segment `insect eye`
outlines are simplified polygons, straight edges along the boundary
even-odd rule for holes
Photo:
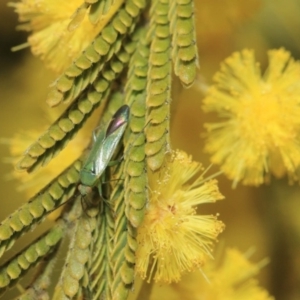
[[[106,133],[106,137],[108,136],[114,132],[121,126],[125,123],[127,122],[129,113],[129,108],[127,105],[123,105],[123,106],[119,108],[117,112],[113,115],[112,119],[107,128]]]

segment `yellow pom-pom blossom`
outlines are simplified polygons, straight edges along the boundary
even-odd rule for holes
[[[59,73],[69,66],[72,61],[77,58],[82,51],[91,43],[111,17],[119,7],[123,0],[117,0],[112,6],[108,14],[95,24],[90,22],[86,13],[87,9],[83,4],[83,0],[74,0],[70,1],[64,0],[21,0],[23,1],[10,3],[10,6],[15,7],[15,11],[19,14],[20,21],[24,23],[18,28],[20,29],[33,32],[28,39],[30,45],[33,53],[41,58],[49,68]]]
[[[202,166],[197,162],[192,161],[190,157],[186,153],[177,151],[170,154],[165,165],[157,172],[149,174],[149,202],[143,223],[138,231],[138,248],[136,254],[136,271],[144,278],[153,279],[157,282],[175,282],[180,280],[181,274],[185,271],[191,271],[201,266],[207,258],[211,256],[211,249],[215,240],[224,227],[223,223],[214,216],[210,215],[197,215],[195,206],[206,203],[211,203],[224,198],[219,192],[216,180],[212,180],[206,181],[200,173]]]
[[[248,260],[247,256],[235,249],[227,249],[222,261],[209,261],[202,269],[203,273],[195,272],[183,278],[183,280],[174,287],[179,295],[181,299],[200,300],[204,299],[209,300],[270,300],[274,299],[266,290],[259,286],[258,281],[252,277],[257,275],[262,267],[267,263],[267,258],[258,263],[253,263]],[[190,297],[186,297],[186,295],[193,295]],[[204,278],[203,274],[204,273],[207,278]]]
[[[209,289],[211,294],[211,299],[236,299],[250,300],[254,299],[259,300],[270,300],[274,298],[269,295],[268,292],[259,286],[257,281],[252,277],[258,274],[263,264],[267,261],[265,260],[257,264],[251,262],[241,253],[235,249],[227,249],[222,265],[217,267],[215,263],[214,274],[212,278],[212,285]],[[214,289],[210,288],[214,285]],[[228,297],[224,298],[224,294]]]
[[[204,111],[209,112],[216,112],[222,120],[215,123],[206,124],[208,135],[205,150],[211,154],[211,161],[216,164],[220,164],[221,168],[230,179],[234,180],[234,185],[241,180],[244,184],[259,185],[265,181],[267,172],[279,177],[287,173],[292,177],[300,164],[300,63],[292,59],[289,52],[281,49],[268,51],[269,66],[265,73],[261,75],[259,64],[255,62],[254,53],[250,49],[235,53],[224,61],[220,71],[214,76],[215,85],[210,88],[207,96],[204,100]]]

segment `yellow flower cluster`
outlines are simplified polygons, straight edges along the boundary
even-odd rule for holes
[[[149,194],[150,202],[145,217],[144,221],[138,231],[138,242],[136,270],[143,278],[153,278],[158,282],[168,282],[179,281],[184,271],[191,271],[201,266],[207,258],[211,256],[212,246],[217,237],[224,227],[223,223],[217,220],[216,216],[206,215],[197,215],[195,206],[202,204],[214,202],[223,199],[223,196],[219,193],[216,180],[212,180],[206,181],[200,173],[202,166],[198,163],[194,161],[184,152],[176,151],[170,155],[169,159],[163,168],[158,172],[149,174]]]
[[[288,52],[283,49],[268,51],[269,66],[265,73],[261,75],[259,64],[255,62],[254,53],[250,49],[235,53],[224,61],[220,70],[214,77],[215,85],[211,87],[204,101],[204,111],[209,112],[216,112],[222,120],[218,122],[206,124],[208,132],[206,151],[210,153],[212,162],[219,165],[226,175],[236,183],[241,181],[245,184],[254,185],[262,184],[270,173],[280,177],[287,173],[293,177],[300,163],[300,62],[293,60]]]
[[[253,300],[251,299],[260,300],[269,300],[274,299],[264,289],[258,286],[258,281],[252,278],[259,273],[261,266],[265,264],[265,260],[257,264],[252,263],[241,253],[235,249],[227,249],[221,265],[217,265],[216,263],[209,263],[208,266],[203,268],[204,273],[205,271],[210,269],[211,275],[211,285],[203,281],[205,288],[211,296],[205,299],[221,299],[234,299]]]
[[[95,38],[112,15],[109,14],[96,24],[92,24],[86,15],[82,0],[63,1],[57,0],[21,0],[23,1],[10,3],[19,15],[20,21],[24,23],[18,27],[20,29],[33,32],[28,38],[28,42],[34,55],[38,56],[44,61],[46,66],[58,73],[60,73],[70,65]],[[119,7],[116,2],[114,7]]]
[[[221,260],[209,261],[202,267],[202,270],[191,273],[184,277],[180,283],[173,285],[172,289],[175,289],[178,296],[178,298],[173,299],[188,300],[265,300],[275,300],[264,288],[260,287],[257,280],[252,277],[257,275],[262,267],[266,264],[267,260],[265,259],[258,263],[252,263],[246,255],[235,249],[228,248],[224,254],[224,256]],[[152,300],[161,299],[155,295],[150,299]],[[166,290],[165,295],[170,294],[170,288]]]

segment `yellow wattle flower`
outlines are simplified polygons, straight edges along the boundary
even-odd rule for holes
[[[224,61],[219,72],[214,77],[215,85],[210,88],[207,96],[204,100],[204,111],[209,112],[216,112],[222,120],[218,122],[207,124],[208,136],[205,150],[211,154],[211,161],[219,166],[230,179],[234,180],[234,185],[241,180],[244,184],[259,185],[265,181],[267,172],[279,177],[287,173],[293,178],[300,163],[300,62],[292,59],[289,52],[281,49],[268,51],[269,66],[266,72],[261,76],[259,64],[255,62],[253,51],[247,50],[235,53]]]
[[[216,180],[206,181],[200,173],[202,166],[197,162],[192,161],[190,157],[186,153],[178,151],[172,153],[163,168],[158,172],[149,174],[149,203],[143,223],[138,231],[138,248],[136,254],[136,271],[140,274],[142,278],[152,278],[157,282],[168,282],[179,281],[183,272],[187,271],[191,271],[201,266],[207,258],[211,256],[212,246],[218,235],[222,231],[224,227],[223,223],[214,216],[210,215],[197,215],[195,206],[205,203],[211,203],[224,198],[219,192]]]
[[[58,73],[60,73],[67,68],[96,37],[104,26],[119,7],[123,0],[117,0],[112,6],[109,12],[103,17],[96,24],[92,24],[89,20],[87,14],[87,9],[82,5],[84,1],[80,0],[65,1],[67,0],[22,0],[19,2],[11,2],[9,5],[15,7],[15,11],[19,14],[19,20],[24,23],[18,27],[20,29],[33,32],[28,38],[28,42],[34,55],[38,56],[45,62],[46,66]]]
[[[253,263],[243,254],[237,250],[228,248],[224,254],[222,261],[214,260],[208,261],[202,268],[202,274],[200,271],[189,274],[183,278],[181,282],[173,286],[178,294],[180,299],[193,300],[268,300],[275,300],[264,288],[260,287],[258,281],[254,277],[259,273],[261,268],[266,264],[267,260],[265,259],[258,263]],[[202,275],[205,274],[206,278]]]

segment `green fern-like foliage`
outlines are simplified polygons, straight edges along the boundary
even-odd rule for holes
[[[52,272],[57,259],[66,259],[54,291],[53,299],[126,299],[134,283],[134,274],[137,229],[143,220],[148,199],[148,172],[155,172],[161,168],[165,155],[171,148],[169,131],[172,79],[173,71],[185,87],[190,86],[195,79],[198,60],[195,38],[193,0],[124,0],[116,12],[95,39],[69,67],[57,79],[49,91],[47,102],[52,107],[64,102],[70,103],[67,109],[28,149],[18,164],[19,169],[31,172],[45,165],[61,151],[81,128],[99,105],[104,107],[100,126],[106,126],[114,113],[120,106],[127,104],[130,108],[129,122],[122,143],[114,157],[122,162],[105,170],[105,195],[99,195],[98,190],[93,191],[91,195],[93,205],[88,205],[81,201],[77,187],[80,182],[79,174],[82,164],[89,149],[75,162],[34,197],[0,223],[0,257],[11,248],[17,239],[40,223],[47,215],[73,197],[51,229],[9,260],[3,263],[0,270],[0,290],[2,294],[14,284],[32,267],[37,267],[37,274],[30,285],[24,289],[18,299],[43,299],[49,296],[50,282],[55,281],[52,277]],[[75,28],[87,11],[90,22],[94,24],[108,12],[115,0],[85,0],[73,16],[69,29]],[[61,255],[61,246],[67,238],[69,245],[66,256]]]

